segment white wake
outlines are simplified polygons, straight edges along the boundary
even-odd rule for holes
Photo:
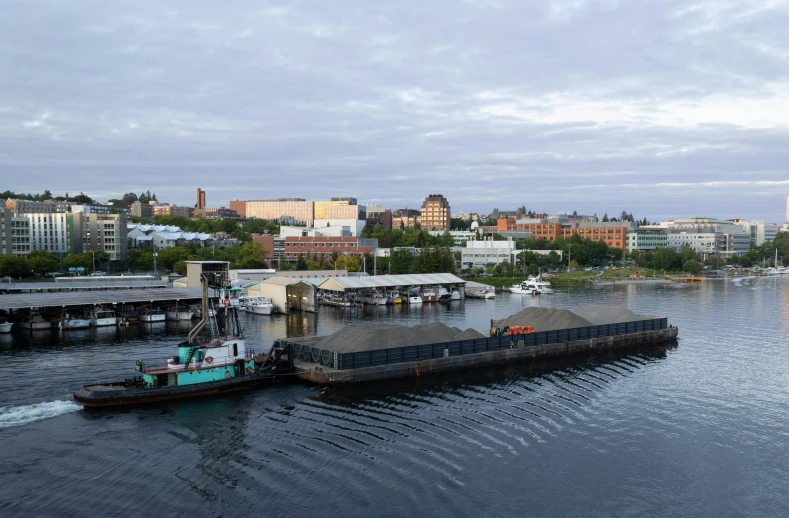
[[[0,428],[4,428],[25,425],[34,422],[51,418],[80,410],[81,406],[72,401],[63,400],[61,401],[56,401],[17,406],[8,406],[0,408]]]

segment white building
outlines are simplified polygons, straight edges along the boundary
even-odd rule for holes
[[[136,248],[150,249],[153,248],[157,249],[179,246],[183,246],[189,244],[199,247],[210,247],[214,245],[214,238],[209,233],[189,232],[185,232],[176,226],[131,224],[128,224],[128,239],[129,247]]]
[[[365,225],[365,221],[359,220],[315,220],[317,226],[311,227],[302,227],[281,225],[279,234],[282,238],[291,237],[360,237]]]
[[[455,246],[462,246],[465,242],[477,239],[479,234],[475,231],[453,230],[447,232],[453,237]],[[435,230],[431,230],[427,232],[433,236],[441,236],[448,231]]]
[[[668,246],[678,251],[688,246],[704,256],[711,255],[719,255],[725,258],[741,256],[749,251],[751,246],[751,235],[740,225],[732,221],[720,220],[712,218],[695,217],[687,219],[662,222],[656,227],[641,227],[645,228],[664,228],[667,235]]]
[[[28,213],[23,216],[29,221],[30,235],[30,251],[46,251],[56,254],[81,253],[84,245],[83,219],[82,214],[44,212],[46,213]]]
[[[515,240],[509,239],[505,241],[479,240],[466,241],[466,246],[461,252],[461,269],[474,268],[484,268],[489,265],[497,265],[503,263],[513,263],[515,254],[517,253]]]
[[[779,232],[780,227],[775,224],[762,221],[749,221],[738,219],[732,221],[743,227],[743,230],[751,236],[751,245],[757,247],[773,241]]]

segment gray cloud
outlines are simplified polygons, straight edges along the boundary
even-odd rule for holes
[[[553,1],[477,0],[393,3],[236,1],[222,6],[206,0],[173,2],[39,1],[10,2],[0,23],[0,172],[4,188],[25,191],[84,191],[102,199],[131,190],[150,189],[175,202],[190,204],[195,186],[206,188],[212,206],[238,198],[353,196],[393,207],[414,206],[429,192],[443,192],[455,211],[515,207],[600,213],[628,210],[654,219],[701,214],[782,221],[789,159],[789,39],[789,1]]]

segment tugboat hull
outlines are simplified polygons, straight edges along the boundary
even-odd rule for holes
[[[73,394],[75,402],[85,407],[113,407],[148,404],[218,395],[257,388],[273,382],[274,376],[270,374],[254,374],[217,381],[177,386],[169,386],[150,388],[127,387],[127,383],[123,381],[89,385]]]

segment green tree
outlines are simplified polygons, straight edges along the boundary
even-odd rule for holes
[[[138,269],[145,272],[149,272],[153,270],[154,264],[154,260],[153,253],[149,251],[141,251],[137,259],[136,264]]]
[[[180,275],[184,275],[186,274],[187,266],[186,261],[182,260],[178,260],[173,266],[173,271],[178,274]]]
[[[702,265],[697,260],[693,259],[689,259],[683,263],[683,270],[693,275],[698,274],[702,269]]]
[[[61,262],[61,266],[65,268],[76,268],[81,267],[90,270],[92,266],[92,256],[89,254],[72,254],[63,258]]]
[[[673,268],[678,259],[678,254],[673,248],[658,248],[653,254],[652,259],[654,269],[669,270]]]
[[[30,275],[30,269],[27,262],[24,258],[12,255],[0,255],[0,277],[22,277]]]
[[[299,271],[308,269],[307,268],[307,264],[304,256],[301,252],[298,256],[296,264],[296,270],[300,270]]]
[[[170,247],[159,249],[158,252],[157,262],[158,266],[171,270],[173,269],[175,264],[179,261],[187,261],[193,259],[193,250],[186,247],[178,246],[174,247]]]
[[[307,269],[313,271],[320,270],[322,269],[322,265],[319,261],[315,260],[308,260],[306,261]]]
[[[257,242],[251,241],[240,247],[239,252],[239,259],[237,263],[237,267],[243,269],[255,269],[268,268],[267,256],[268,252],[262,244]]]
[[[40,275],[44,275],[58,270],[59,266],[58,257],[51,253],[46,251],[34,251],[30,253],[27,265],[33,274]]]
[[[411,266],[414,261],[414,257],[410,251],[406,249],[393,249],[390,259],[391,274],[408,274],[411,270]]]
[[[336,262],[336,268],[339,270],[346,270],[350,272],[356,272],[360,271],[360,262],[358,257],[354,256],[340,256]]]

